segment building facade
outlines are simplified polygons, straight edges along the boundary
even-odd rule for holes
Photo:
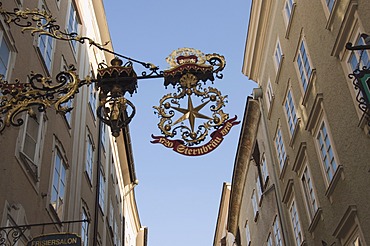
[[[109,127],[101,123],[95,114],[98,103],[98,92],[93,84],[79,88],[78,94],[64,105],[74,109],[62,115],[51,108],[41,113],[35,106],[33,112],[23,113],[18,117],[24,121],[20,127],[7,127],[0,135],[0,222],[1,232],[0,239],[8,240],[10,235],[6,235],[14,226],[31,225],[21,236],[15,245],[26,245],[28,241],[37,236],[53,233],[75,233],[82,237],[82,245],[146,245],[147,229],[141,225],[135,198],[134,188],[137,184],[130,139],[129,129],[125,128],[117,139],[111,136]],[[5,17],[0,15],[0,73],[5,81],[14,82],[17,78],[22,82],[27,82],[32,71],[54,79],[71,64],[75,66],[77,74],[81,80],[87,76],[95,77],[99,62],[112,60],[113,56],[85,43],[58,40],[46,35],[32,34],[11,23],[7,23]],[[75,0],[26,0],[3,0],[1,9],[11,11],[16,7],[22,11],[38,9],[52,14],[62,31],[88,37],[100,44],[111,41],[102,0],[85,1]],[[112,50],[111,42],[105,48]]]
[[[243,67],[243,73],[257,84],[252,97],[248,100],[234,168],[227,224],[227,228],[235,237],[235,245],[370,245],[369,224],[369,195],[366,188],[370,185],[369,173],[370,153],[369,118],[359,108],[359,103],[356,99],[358,92],[348,75],[365,66],[369,67],[369,50],[352,51],[345,48],[348,42],[359,45],[368,43],[367,36],[361,34],[369,34],[370,2],[365,0],[323,1],[265,0],[252,0],[251,11]]]

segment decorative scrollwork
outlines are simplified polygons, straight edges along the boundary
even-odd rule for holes
[[[0,246],[11,246],[15,245],[18,241],[20,239],[25,236],[24,235],[25,231],[29,229],[29,227],[27,226],[18,226],[20,227],[15,227],[5,228],[0,230]]]
[[[111,98],[105,98],[104,100],[100,100],[100,105],[98,106],[97,113],[98,117],[102,120],[102,122],[110,126],[111,132],[114,137],[118,137],[122,128],[126,126],[130,123],[136,112],[135,107],[132,102],[123,97],[115,98],[109,97]]]
[[[22,83],[18,80],[14,83],[9,83],[0,78],[0,91],[2,95],[0,97],[0,134],[7,125],[19,126],[23,124],[23,120],[19,117],[20,113],[27,111],[31,117],[35,117],[34,107],[37,107],[37,110],[41,112],[53,105],[56,111],[60,113],[64,113],[69,112],[72,108],[63,105],[74,97],[80,86],[92,84],[93,80],[88,76],[83,80],[80,80],[76,74],[74,66],[70,66],[68,70],[60,72],[56,77],[55,83],[49,77],[45,77],[40,74],[35,74],[32,72],[27,83]]]
[[[6,23],[13,23],[18,26],[22,28],[22,32],[29,31],[31,32],[31,35],[39,34],[40,35],[46,35],[58,40],[78,42],[83,44],[87,41],[90,46],[94,46],[100,50],[113,54],[117,57],[121,57],[131,62],[134,62],[140,64],[147,69],[149,69],[149,72],[144,71],[141,76],[137,77],[140,79],[152,78],[156,78],[163,77],[163,71],[159,71],[159,67],[151,63],[141,61],[119,54],[105,47],[111,42],[107,41],[102,44],[96,42],[92,39],[86,36],[82,36],[75,32],[70,33],[63,31],[61,27],[57,24],[57,20],[51,14],[44,10],[34,9],[27,9],[21,10],[16,8],[12,11],[8,11],[3,8],[0,1],[0,14],[2,14]]]
[[[224,113],[222,109],[225,105],[227,96],[222,96],[220,91],[215,88],[210,87],[206,88],[202,88],[202,83],[193,74],[187,73],[182,76],[178,85],[178,93],[168,94],[163,97],[160,101],[160,105],[152,107],[156,110],[156,113],[160,119],[158,126],[162,133],[167,137],[173,138],[179,132],[183,140],[187,146],[191,146],[196,145],[205,140],[209,133],[209,129],[216,129],[222,125],[229,118],[228,114]],[[211,112],[211,117],[200,113],[200,110],[207,106],[208,105]],[[186,97],[188,98],[187,108],[180,108],[181,100]],[[195,118],[206,120],[201,125],[195,126]],[[193,95],[197,97],[199,102],[199,106],[194,106],[192,96]],[[173,120],[173,119],[178,111],[180,115],[177,120]]]
[[[348,75],[349,78],[353,80],[353,84],[356,91],[357,89],[356,101],[357,99],[359,109],[365,114],[366,114],[369,120],[368,124],[370,125],[370,69],[365,66],[360,69],[357,69],[353,71],[353,73]]]

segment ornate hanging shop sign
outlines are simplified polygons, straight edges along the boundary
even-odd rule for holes
[[[213,82],[215,79],[214,75],[221,80],[223,76],[221,73],[226,64],[223,56],[216,54],[203,54],[201,51],[189,48],[184,48],[173,51],[166,60],[169,64],[170,68],[164,71],[164,86],[172,85],[178,92],[165,95],[160,101],[160,106],[153,106],[160,120],[158,126],[164,136],[156,136],[152,135],[153,139],[152,143],[159,143],[168,148],[172,148],[177,153],[189,156],[197,156],[206,154],[217,148],[233,126],[239,124],[236,116],[229,120],[229,114],[223,112],[223,108],[225,105],[227,96],[223,96],[219,90],[213,87],[203,88],[203,84],[209,81]],[[182,139],[173,139],[179,133]],[[181,107],[183,100],[188,107]],[[207,108],[210,110],[207,114],[202,112]],[[203,121],[199,125],[195,124],[199,121]]]

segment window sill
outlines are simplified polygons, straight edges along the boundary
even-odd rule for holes
[[[33,182],[35,183],[39,182],[38,173],[38,166],[31,160],[27,156],[27,155],[22,152],[19,152],[21,161],[23,163],[23,167],[25,168],[27,173],[29,177],[31,177]]]
[[[275,80],[275,83],[278,84],[280,75],[281,74],[282,66],[284,62],[284,55],[282,55],[281,58],[281,60],[278,67],[277,68],[277,72]]]
[[[343,166],[341,165],[339,165],[326,191],[325,196],[329,198],[329,200],[334,192],[335,188],[337,185],[340,179],[344,179],[343,168]]]
[[[306,142],[302,142],[299,147],[297,153],[293,166],[292,170],[296,172],[297,173],[299,173],[303,165],[303,161],[306,156],[307,143]]]
[[[309,96],[311,93],[314,82],[315,84],[316,78],[316,69],[312,69],[312,72],[308,82],[308,84],[305,92],[303,89],[304,93],[304,95],[302,101],[302,105],[306,107],[307,107],[307,103]]]
[[[282,180],[285,174],[288,164],[288,158],[289,160],[288,156],[287,156],[283,164],[283,166],[281,170],[279,178]]]
[[[255,214],[254,218],[254,222],[257,222],[259,214],[259,212],[258,210]]]
[[[52,218],[53,221],[57,223],[56,225],[58,225],[59,229],[62,225],[62,224],[61,220],[62,221],[59,217],[56,211],[52,205],[53,204],[49,204],[48,208],[49,207],[50,214]]]
[[[290,147],[293,147],[296,137],[299,131],[300,126],[301,118],[298,118],[297,120],[297,124],[296,122],[295,126],[292,136],[291,134],[291,138],[289,144]]]
[[[311,222],[308,228],[308,230],[311,234],[314,231],[320,219],[321,217],[322,219],[322,209],[320,208],[318,208],[314,215],[314,217],[313,217]]]

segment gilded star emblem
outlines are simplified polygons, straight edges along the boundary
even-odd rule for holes
[[[197,118],[210,120],[212,118],[203,114],[199,113],[200,110],[210,102],[208,101],[207,101],[203,103],[196,107],[194,107],[190,96],[188,96],[188,107],[187,109],[178,107],[172,107],[171,105],[171,108],[179,112],[183,113],[184,114],[171,125],[175,125],[187,119],[189,120],[189,123],[191,127],[191,130],[194,131],[195,119]]]

